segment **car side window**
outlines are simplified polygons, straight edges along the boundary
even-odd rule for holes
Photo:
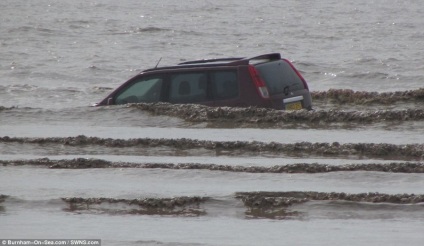
[[[115,104],[137,103],[144,102],[158,102],[161,97],[161,93],[163,82],[162,76],[150,76],[148,77],[141,77],[137,79],[129,86],[125,88],[117,95],[115,100]]]
[[[211,78],[213,94],[214,99],[228,99],[235,98],[239,96],[239,87],[237,79],[237,75],[236,71],[215,71],[211,72]]]
[[[195,72],[189,73],[185,72],[171,75],[170,83],[169,102],[174,103],[192,103],[199,102],[207,100],[207,72]]]

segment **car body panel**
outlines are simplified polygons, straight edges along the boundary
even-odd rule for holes
[[[166,102],[178,104],[183,103],[191,103],[221,107],[225,106],[236,107],[245,107],[252,106],[277,109],[281,110],[288,109],[312,108],[311,96],[306,81],[288,60],[280,58],[278,52],[248,59],[242,58],[228,58],[185,62],[175,66],[163,67],[146,70],[129,79],[96,105],[98,106],[145,102]],[[264,95],[259,92],[259,87],[252,77],[251,70],[253,66],[263,81],[262,83],[267,91]],[[255,59],[253,65],[250,59]]]

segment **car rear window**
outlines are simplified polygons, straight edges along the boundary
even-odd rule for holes
[[[261,77],[265,82],[269,91],[270,95],[273,95],[283,93],[287,94],[291,91],[295,91],[305,89],[303,82],[292,68],[287,62],[282,60],[277,61],[259,64],[255,65]]]

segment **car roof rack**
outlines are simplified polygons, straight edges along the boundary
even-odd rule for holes
[[[211,63],[228,62],[228,64],[236,64],[241,63],[239,64],[249,63],[253,60],[270,61],[274,60],[278,60],[282,59],[280,53],[268,53],[270,54],[265,54],[249,58],[242,57],[236,58],[227,58],[207,59],[197,60],[184,62],[177,64],[180,65],[189,65],[202,64]]]
[[[205,59],[190,61],[180,63],[177,65],[182,65],[199,64],[210,63],[219,62],[223,62],[236,61],[244,59],[243,57],[239,58],[225,58],[209,59]]]
[[[281,54],[279,53],[268,53],[270,54],[266,54],[250,58],[247,59],[250,60],[270,60],[268,61],[276,60],[280,60],[281,58]]]
[[[243,60],[243,64],[257,64],[271,61],[280,60],[281,60],[281,56],[280,53],[268,53],[270,54],[265,54],[249,58],[247,58]]]
[[[190,68],[200,66],[210,66],[233,65],[241,65],[258,64],[271,61],[280,60],[281,58],[280,53],[268,53],[270,54],[265,54],[253,57],[247,58],[243,57],[227,58],[207,59],[188,61],[177,64],[177,66],[173,66],[157,67],[145,70],[143,72],[158,70],[162,70],[180,68]]]

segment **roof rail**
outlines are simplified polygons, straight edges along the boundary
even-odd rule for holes
[[[246,59],[244,58],[218,58],[216,59],[206,59],[190,61],[180,63],[177,65],[181,65],[198,64],[206,63],[221,62],[237,61],[239,60]]]
[[[179,66],[184,67],[193,67],[197,65],[202,65],[202,64],[206,66],[209,63],[216,63],[214,64],[210,64],[210,66],[219,66],[223,64],[234,65],[245,65],[270,61],[280,60],[282,58],[281,57],[280,53],[268,53],[270,54],[265,54],[249,58],[243,57],[226,58],[208,59],[196,60],[183,62],[178,64]],[[157,67],[145,70],[143,71],[162,70],[176,68],[175,66],[168,66],[166,67]]]
[[[266,60],[264,59],[269,60],[280,60],[281,58],[281,57],[280,53],[268,53],[270,54],[265,54],[258,56],[250,58],[247,59],[250,60]]]
[[[234,60],[231,64],[233,65],[238,64],[246,64],[244,65],[251,64],[256,64],[270,61],[281,60],[281,56],[280,53],[268,53],[270,54],[265,54],[249,58],[245,58],[235,61]]]

